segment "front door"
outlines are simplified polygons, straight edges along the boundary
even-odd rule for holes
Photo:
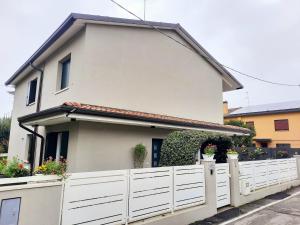
[[[163,140],[164,139],[152,139],[152,167],[157,167],[159,166],[160,154],[162,144]]]

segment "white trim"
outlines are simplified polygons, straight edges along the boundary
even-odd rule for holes
[[[57,90],[54,94],[56,95],[66,91],[69,90],[69,86],[63,89],[59,90]]]
[[[62,136],[62,132],[59,132],[57,135],[57,141],[56,152],[56,156],[55,161],[58,162],[60,158],[61,150],[61,144]]]
[[[123,119],[111,118],[99,116],[94,116],[75,114],[71,114],[67,117],[72,118],[73,118],[80,121],[80,120],[84,121],[99,122],[116,124],[129,125],[134,125],[139,126],[150,127],[154,126],[156,128],[174,129],[179,130],[177,129],[188,130],[194,130],[207,131],[221,133],[229,135],[247,135],[247,134],[236,132],[218,130],[202,128],[198,128],[183,126],[174,125],[170,125],[159,123],[150,122],[138,121]]]

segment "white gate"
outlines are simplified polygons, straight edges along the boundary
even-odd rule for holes
[[[88,173],[73,173],[67,180],[65,185],[62,224],[65,225],[72,225],[79,224],[90,225],[111,224],[109,225],[118,224],[126,223],[127,196],[126,195],[128,186],[127,175],[127,170],[117,170],[115,171],[87,172]]]
[[[229,164],[227,163],[222,163],[220,164],[216,164],[216,192],[217,204],[217,208],[219,208],[230,204],[230,190],[229,171]]]

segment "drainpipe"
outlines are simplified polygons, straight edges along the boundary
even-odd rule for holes
[[[34,130],[32,130],[23,125],[20,121],[19,124],[19,126],[30,133],[33,134],[34,138],[33,140],[34,146],[33,144],[31,155],[32,153],[32,161],[30,162],[31,168],[31,174],[33,170],[35,165],[36,146],[36,137],[39,137],[41,140],[40,152],[39,165],[41,165],[43,160],[44,144],[45,141],[43,136],[41,134],[37,133],[38,129],[38,126],[34,126]],[[39,72],[40,72],[39,86],[38,90],[37,103],[36,112],[40,112],[41,104],[41,99],[43,83],[44,70],[33,65],[32,61],[30,64],[30,65],[33,69]]]
[[[39,165],[41,165],[43,154],[45,138],[40,134],[36,132],[37,127],[36,126],[34,130],[32,130],[30,129],[25,126],[20,122],[19,121],[19,126],[25,130],[32,134],[36,137],[36,136],[40,138],[41,138],[40,154]],[[35,160],[36,144],[35,146],[34,144],[33,149],[34,149],[32,153],[33,153],[32,159],[33,159],[31,163],[30,161],[31,168],[31,172],[32,174],[35,164]],[[33,143],[35,144],[35,142]]]

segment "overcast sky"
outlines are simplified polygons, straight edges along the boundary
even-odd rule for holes
[[[146,19],[150,20],[179,23],[204,47],[220,62],[247,73],[276,82],[282,82],[294,84],[300,84],[300,0],[243,0],[147,0]],[[71,12],[94,14],[98,15],[130,18],[134,18],[108,0],[0,0],[0,24],[1,28],[0,43],[0,115],[10,114],[12,107],[13,97],[7,93],[4,83],[32,54],[53,32]],[[235,74],[244,86],[244,89],[224,94],[224,100],[228,100],[231,107],[242,106],[250,105],[284,101],[300,100],[300,87],[283,87],[266,84],[243,77],[241,75]],[[143,16],[143,0],[116,0],[140,16]]]

